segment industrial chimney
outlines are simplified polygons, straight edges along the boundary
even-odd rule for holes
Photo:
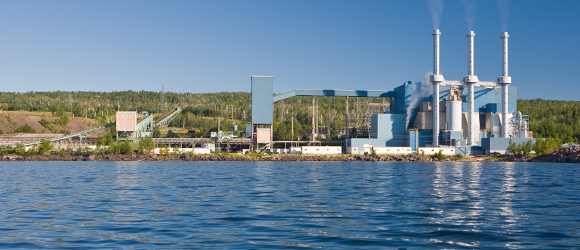
[[[437,147],[439,144],[438,140],[439,136],[439,84],[444,81],[444,77],[440,74],[439,67],[439,38],[441,34],[438,28],[433,31],[433,75],[430,76],[430,80],[433,85],[433,141],[432,146]]]
[[[468,31],[467,35],[468,41],[468,74],[464,78],[464,82],[468,87],[468,133],[468,145],[475,145],[475,137],[477,134],[474,127],[475,126],[474,121],[474,84],[478,82],[478,77],[474,73],[474,38],[475,34],[474,31]]]
[[[508,132],[508,116],[507,118],[508,110],[508,88],[511,83],[511,78],[508,74],[508,39],[509,35],[508,32],[503,32],[501,36],[502,42],[503,43],[502,50],[502,76],[498,77],[498,82],[502,88],[502,137],[506,138],[509,137]]]

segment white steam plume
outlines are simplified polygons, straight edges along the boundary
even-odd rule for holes
[[[432,17],[433,27],[433,29],[439,29],[439,25],[442,11],[443,7],[443,0],[427,0],[429,5],[430,12]]]
[[[433,74],[432,72],[427,72],[425,75],[424,79],[427,81],[423,81],[418,89],[417,89],[410,94],[410,98],[408,107],[406,111],[407,111],[406,120],[406,127],[409,128],[409,124],[410,122],[411,116],[413,113],[417,108],[419,103],[422,99],[431,95],[432,95],[433,86],[432,85],[429,81],[429,76]]]
[[[476,9],[476,5],[475,0],[461,0],[461,5],[464,7],[465,11],[465,19],[467,23],[468,29],[470,31],[474,30],[474,25],[476,14],[475,15]]]
[[[502,32],[504,32],[508,30],[509,16],[509,9],[511,1],[512,0],[498,0],[497,3],[499,9],[501,22],[502,28]]]

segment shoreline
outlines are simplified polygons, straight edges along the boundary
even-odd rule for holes
[[[59,155],[32,155],[28,156],[16,155],[5,155],[0,157],[0,161],[331,161],[335,162],[354,161],[373,161],[396,162],[431,162],[435,161],[450,162],[468,162],[491,161],[505,161],[497,158],[481,157],[474,157],[470,158],[464,157],[446,157],[443,159],[439,159],[429,156],[417,155],[413,154],[404,156],[388,155],[371,156],[369,155],[254,155],[219,154],[201,155],[191,155],[187,154],[173,155],[149,155],[135,154],[131,155],[117,154],[111,154],[107,155],[79,155],[73,156],[67,155],[63,156]],[[522,161],[522,158],[517,161]]]
[[[555,150],[549,154],[531,157],[509,155],[495,156],[476,156],[472,157],[454,156],[446,156],[439,158],[429,155],[410,154],[408,155],[307,155],[294,155],[278,154],[270,155],[254,154],[244,155],[227,153],[198,155],[194,154],[149,155],[139,154],[126,155],[122,154],[92,155],[30,155],[26,156],[13,154],[5,155],[0,156],[0,161],[332,161],[336,162],[353,161],[373,161],[396,162],[432,162],[436,161],[443,162],[550,162],[573,163],[580,163],[580,147],[574,148],[567,148]]]

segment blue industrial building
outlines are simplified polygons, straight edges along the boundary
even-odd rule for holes
[[[273,125],[273,103],[282,100],[296,96],[388,97],[391,101],[391,105],[387,113],[372,115],[371,120],[371,131],[370,138],[351,138],[346,141],[345,152],[352,153],[354,147],[356,152],[363,152],[369,144],[375,147],[411,147],[414,152],[419,147],[429,147],[433,142],[432,129],[427,122],[422,126],[417,126],[417,115],[432,113],[432,110],[422,110],[420,106],[429,106],[433,101],[433,94],[421,96],[422,85],[430,85],[430,83],[419,83],[407,82],[391,91],[383,90],[368,91],[364,90],[295,90],[279,95],[273,95],[273,77],[252,77],[252,123],[258,125]],[[480,131],[477,145],[467,146],[464,138],[459,131],[458,142],[440,146],[455,146],[461,148],[456,152],[463,153],[481,154],[505,150],[509,139],[499,138],[496,130],[494,134],[493,128],[502,125],[493,123],[493,115],[497,116],[502,107],[501,96],[501,88],[495,87],[475,87],[475,106],[480,118]],[[509,112],[513,113],[517,112],[517,87],[509,86],[510,95],[508,105]],[[456,86],[441,86],[439,102],[445,102],[448,98],[449,90]],[[446,136],[450,137],[450,133],[442,133],[440,141],[451,142]],[[463,101],[467,99],[467,90],[460,87]],[[467,102],[462,102],[462,111],[467,113]],[[515,141],[525,140],[518,139],[513,136]]]

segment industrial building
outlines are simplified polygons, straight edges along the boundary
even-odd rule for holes
[[[528,116],[521,114],[517,109],[517,87],[511,85],[511,78],[508,73],[508,32],[501,33],[502,57],[502,72],[496,81],[480,81],[475,73],[474,66],[474,44],[475,34],[472,30],[467,33],[467,73],[462,80],[446,80],[439,69],[439,39],[441,34],[440,30],[433,30],[433,71],[429,83],[419,82],[407,82],[393,90],[293,90],[279,95],[273,96],[273,76],[252,76],[252,124],[246,134],[251,135],[255,148],[272,146],[273,103],[295,96],[341,96],[346,98],[348,104],[348,97],[386,97],[391,99],[389,111],[371,116],[371,133],[369,138],[347,138],[343,146],[343,153],[358,154],[380,152],[396,154],[418,152],[430,154],[440,151],[446,154],[480,155],[494,153],[505,153],[510,139],[517,143],[532,140],[528,127]]]

